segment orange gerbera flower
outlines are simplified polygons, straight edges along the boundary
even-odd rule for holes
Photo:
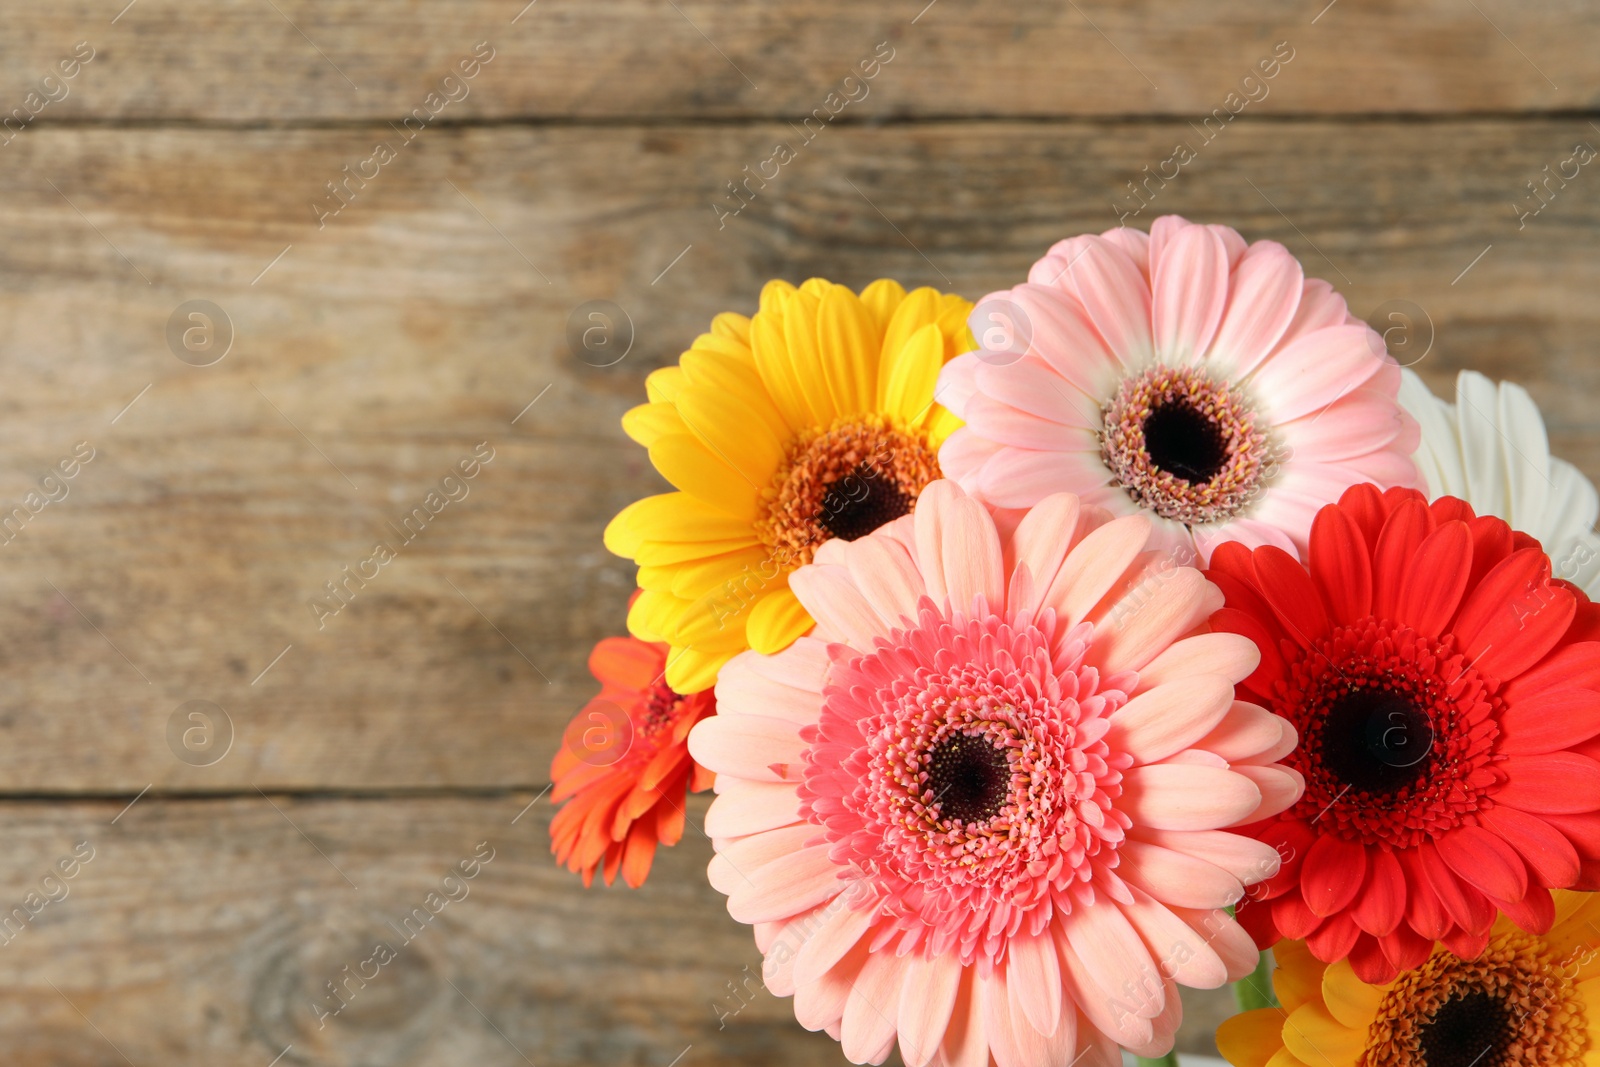
[[[668,645],[621,637],[602,639],[591,652],[588,666],[602,688],[565,729],[562,745],[552,763],[555,802],[573,798],[551,822],[552,851],[560,864],[583,876],[586,887],[601,867],[606,885],[612,884],[619,869],[630,888],[642,885],[648,875],[658,843],[670,846],[679,841],[685,824],[685,794],[710,787],[714,774],[696,764],[688,753],[686,739],[692,726],[716,710],[712,691],[682,696],[664,682]]]

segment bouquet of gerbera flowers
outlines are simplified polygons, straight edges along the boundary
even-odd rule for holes
[[[1600,1067],[1600,964],[1593,892],[1600,884],[1600,614],[1584,591],[1600,584],[1596,490],[1571,466],[1550,456],[1541,417],[1524,391],[1463,373],[1452,406],[1389,358],[1381,338],[1280,245],[1174,217],[1060,242],[1015,287],[979,301],[879,280],[858,293],[822,280],[767,285],[754,317],[720,314],[623,422],[676,491],[635,502],[607,527],[606,545],[640,567],[625,637],[602,641],[591,662],[603,692],[574,720],[553,770],[566,807],[552,826],[556,855],[575,870],[641,884],[656,846],[682,834],[686,791],[712,785],[710,882],[755,934],[769,991],[793,998],[798,1022],[836,1037],[849,1061],[1031,1067],[1169,1056],[1182,1012],[1178,989],[1238,983],[1245,1007],[1218,1036],[1237,1067]]]

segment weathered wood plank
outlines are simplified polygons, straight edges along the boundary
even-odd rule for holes
[[[583,660],[594,639],[619,630],[632,572],[601,549],[600,530],[616,509],[661,485],[616,421],[642,394],[643,373],[669,359],[720,309],[751,310],[763,279],[826,274],[857,286],[882,273],[977,295],[1014,282],[1055,238],[1111,225],[1123,183],[1195,140],[1198,154],[1130,224],[1173,210],[1281,240],[1373,318],[1398,299],[1424,308],[1436,337],[1419,369],[1441,382],[1462,365],[1526,381],[1549,414],[1558,451],[1600,475],[1600,424],[1596,418],[1600,203],[1587,167],[1520,229],[1513,201],[1592,132],[1583,120],[1241,123],[1204,145],[1187,122],[934,124],[828,130],[721,226],[711,204],[726,182],[794,133],[786,126],[427,129],[320,230],[310,205],[344,166],[366,158],[393,130],[34,130],[7,149],[0,214],[0,457],[5,515],[84,440],[96,454],[0,553],[0,782],[20,792],[176,790],[514,786],[542,782],[560,727],[592,689]],[[482,441],[495,457],[337,616],[319,621],[307,603],[365,558]],[[179,303],[202,297],[225,308],[237,332],[232,351],[213,367],[186,366],[167,349],[166,325]],[[565,342],[569,314],[589,299],[613,300],[631,316],[636,339],[626,359],[604,368],[576,359]],[[233,718],[234,748],[213,767],[189,767],[169,751],[166,730],[179,706],[213,700]]]
[[[643,890],[591,890],[553,864],[546,851],[547,800],[519,816],[532,794],[477,798],[297,799],[283,796],[175,801],[146,797],[111,824],[122,803],[5,804],[8,848],[0,856],[0,905],[37,912],[0,932],[0,1044],[17,1067],[86,1067],[128,1062],[145,1065],[286,1064],[522,1064],[629,1064],[665,1067],[692,1044],[686,1064],[842,1064],[836,1043],[793,1022],[791,1003],[764,992],[750,931],[731,920],[703,874],[711,844],[692,829],[681,846],[662,852]],[[1191,998],[1183,1049],[1209,1051],[1209,1031],[1227,1004],[1221,992]],[[74,877],[44,879],[82,841]],[[698,826],[707,804],[693,800],[689,822]]]
[[[479,41],[491,42],[495,58],[453,103],[433,106],[442,122],[464,118],[799,117],[825,106],[830,91],[860,98],[841,108],[841,117],[1203,114],[1224,106],[1230,92],[1256,97],[1249,110],[1281,113],[1468,112],[1589,108],[1600,99],[1600,72],[1591,61],[1600,38],[1600,11],[1584,3],[1520,6],[1501,0],[1466,5],[1440,0],[1404,5],[1230,2],[1033,4],[998,6],[965,0],[864,5],[845,0],[782,4],[658,3],[641,0],[466,0],[373,4],[342,0],[234,0],[198,5],[177,0],[138,0],[113,21],[123,4],[91,0],[8,6],[0,55],[3,112],[8,113],[83,40],[96,56],[74,79],[40,93],[39,122],[71,118],[281,122],[402,117],[418,107]],[[1265,87],[1240,83],[1281,41],[1295,58]],[[842,82],[876,53],[894,57],[865,87]]]

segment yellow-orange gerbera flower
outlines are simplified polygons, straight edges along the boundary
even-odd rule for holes
[[[1278,965],[1272,980],[1282,1007],[1245,1012],[1226,1021],[1216,1033],[1219,1051],[1238,1067],[1600,1067],[1600,936],[1600,894],[1554,890],[1556,917],[1548,935],[1529,934],[1504,917],[1499,919],[1484,951],[1472,959],[1461,959],[1440,946],[1420,965],[1379,986],[1360,982],[1347,960],[1330,965],[1318,961],[1301,941],[1280,941],[1273,949]]]
[[[666,681],[679,693],[709,689],[723,663],[746,648],[775,654],[811,628],[812,620],[788,588],[788,576],[831,537],[853,540],[910,511],[921,487],[940,476],[936,450],[961,422],[933,400],[940,369],[947,360],[976,347],[966,324],[970,302],[924,287],[908,294],[895,281],[877,280],[858,295],[842,285],[814,278],[798,288],[778,280],[764,286],[756,315],[720,314],[676,364],[653,372],[646,381],[650,402],[626,413],[624,431],[648,448],[653,465],[678,491],[641,499],[616,516],[605,532],[607,548],[638,563],[641,594],[629,612],[628,627],[637,638],[670,644]]]

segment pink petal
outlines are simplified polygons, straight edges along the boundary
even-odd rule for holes
[[[1129,883],[1165,903],[1198,908],[1224,907],[1242,898],[1244,890],[1239,880],[1213,863],[1146,841],[1130,838],[1119,849],[1120,863],[1116,871]],[[1152,831],[1141,826],[1135,830],[1142,835]]]
[[[1140,671],[1138,692],[1200,673],[1220,674],[1235,683],[1243,681],[1256,669],[1260,659],[1259,650],[1249,638],[1237,634],[1217,632],[1189,637],[1170,646]]]
[[[951,1017],[940,1051],[945,1067],[988,1067],[988,1044],[985,1033],[986,983],[977,976],[976,968],[964,968]]]
[[[1297,803],[1304,791],[1304,779],[1299,772],[1291,768],[1276,765],[1270,766],[1261,766],[1250,764],[1236,764],[1231,768],[1234,773],[1241,775],[1253,782],[1259,791],[1261,799],[1255,808],[1228,825],[1241,825],[1267,818],[1280,813]]]
[[[963,419],[967,403],[977,391],[976,376],[978,368],[983,365],[977,352],[957,356],[942,367],[935,385],[934,397],[937,402]]]
[[[938,603],[947,599],[954,611],[970,611],[973,597],[982,594],[993,609],[1003,604],[1004,578],[1000,540],[993,522],[981,504],[966,495],[953,482],[942,480],[931,483],[922,491],[914,512],[918,563],[927,586],[928,595]]]
[[[902,985],[898,1008],[899,1045],[906,1067],[924,1067],[937,1053],[953,1011],[962,973],[959,957],[951,952],[930,958],[915,956],[910,958]]]
[[[790,775],[771,769],[777,767],[793,766],[796,779],[806,744],[799,738],[799,726],[792,721],[755,714],[720,714],[697,723],[689,735],[688,746],[691,754],[698,763],[719,774],[729,774],[759,782],[784,782]]]
[[[1189,747],[1212,730],[1228,712],[1235,695],[1231,680],[1218,675],[1197,675],[1149,690],[1135,697],[1112,715],[1106,741],[1113,751],[1130,753],[1137,763],[1155,763]]]
[[[1094,606],[1118,583],[1146,545],[1150,529],[1150,520],[1143,515],[1129,515],[1112,521],[1088,534],[1069,553],[1042,600],[1046,605],[1054,608],[1064,624],[1069,627],[1083,620]]]
[[[1274,424],[1281,424],[1301,417],[1333,403],[1358,388],[1378,371],[1382,364],[1367,343],[1368,328],[1362,324],[1331,327],[1302,336],[1279,350],[1260,366],[1249,382],[1250,389],[1264,405]]]
[[[751,782],[729,776],[725,787],[711,804],[705,819],[705,834],[714,839],[740,837],[786,826],[799,821],[799,799],[794,784],[786,782],[774,784]]]
[[[1154,347],[1163,364],[1187,364],[1202,358],[1209,349],[1227,301],[1229,273],[1227,253],[1222,241],[1205,226],[1189,226],[1175,233],[1152,262],[1152,310]]]
[[[1064,382],[1059,374],[1039,357],[1029,356],[1009,365],[980,365],[975,373],[979,393],[1013,409],[1050,423],[1096,431],[1103,424],[1103,417],[1094,402]],[[1036,447],[1025,442],[1010,442]],[[963,416],[970,424],[972,416]]]
[[[1088,418],[1074,413],[1068,415],[1069,421],[1054,421],[1026,413],[999,401],[981,391],[972,398],[967,407],[967,428],[981,437],[1008,446],[1054,452],[1091,452],[1099,455],[1100,446],[1094,429],[1084,425]]]
[[[842,895],[822,909],[823,919],[797,948],[789,947],[795,954],[794,979],[798,989],[818,982],[860,943],[870,928],[874,917],[872,908],[852,908],[846,905]]]
[[[1156,764],[1132,768],[1124,774],[1124,793],[1116,806],[1131,817],[1135,825],[1174,830],[1205,830],[1228,826],[1255,811],[1263,798],[1255,782],[1238,771],[1191,765]]]
[[[895,1021],[900,993],[901,973],[905,966],[900,959],[887,952],[879,952],[869,956],[848,997],[843,1014],[840,1040],[843,1054],[854,1063],[881,1063],[883,1058],[877,1053],[891,1044],[895,1035]]]
[[[790,588],[823,630],[858,649],[872,649],[875,637],[888,635],[893,624],[879,616],[855,585],[846,568],[836,565],[821,565],[813,563],[801,567],[790,576]]]
[[[1050,494],[1068,492],[1084,497],[1107,485],[1111,479],[1111,474],[1099,457],[1080,453],[1044,452],[1004,447],[984,467],[978,480],[979,492],[991,505],[1003,508],[1029,508]],[[944,452],[950,447],[948,441],[941,453],[941,465]]]
[[[1227,969],[1223,961],[1209,946],[1206,941],[1176,915],[1148,894],[1135,889],[1133,906],[1123,905],[1124,913],[1143,939],[1146,946],[1157,960],[1165,977],[1190,988],[1211,989],[1219,987],[1228,981]]]
[[[1169,831],[1137,827],[1132,833],[1137,839],[1200,860],[1224,870],[1242,885],[1254,884],[1276,875],[1280,865],[1280,853],[1271,845],[1241,834],[1218,830],[1204,831]],[[1174,900],[1170,902],[1187,907],[1221,907],[1217,905],[1186,903]]]
[[[1253,372],[1275,347],[1290,325],[1299,306],[1303,284],[1302,266],[1281,244],[1262,240],[1249,247],[1240,260],[1232,278],[1228,305],[1212,345],[1211,359],[1225,369],[1229,380],[1238,381]]]
[[[1222,593],[1198,572],[1190,568],[1179,568],[1170,572],[1153,594],[1135,603],[1130,610],[1112,612],[1103,624],[1097,624],[1090,651],[1090,660],[1108,674],[1141,669],[1180,636],[1192,631],[1223,605]]]
[[[1009,298],[1025,318],[1033,334],[1029,356],[1040,360],[1058,374],[1069,393],[1080,394],[1096,404],[1112,395],[1125,371],[1119,357],[1109,350],[1076,295],[1058,288],[1030,284],[1015,287]]]
[[[917,602],[927,591],[921,574],[906,547],[897,541],[886,537],[864,537],[852,542],[833,541],[828,544],[844,544],[843,558],[858,589],[880,618],[894,626],[904,625],[904,620],[915,620]]]
[[[1058,944],[1066,988],[1091,1025],[1123,1045],[1147,1044],[1154,1032],[1149,1020],[1160,1012],[1162,1005],[1151,1001],[1146,992],[1161,985],[1153,960],[1119,907],[1107,904],[1078,910],[1060,920],[1066,932],[1066,944]]]
[[[813,1031],[837,1028],[843,1014],[846,1002],[854,982],[868,956],[868,943],[861,941],[854,945],[835,967],[808,982],[797,981],[794,1002],[796,1020],[805,1028]]]
[[[824,676],[830,662],[826,642],[808,636],[797,639],[790,647],[775,655],[763,655],[747,651],[729,663],[738,663],[757,674],[774,682],[796,689],[820,693]]]
[[[1305,279],[1296,314],[1289,327],[1284,333],[1279,345],[1286,345],[1304,335],[1327,327],[1347,324],[1350,317],[1346,302],[1333,288],[1331,284],[1321,279]]]
[[[1254,763],[1272,762],[1292,750],[1295,742],[1295,729],[1284,719],[1256,705],[1242,701],[1235,701],[1227,714],[1212,732],[1195,742],[1194,747],[1217,754],[1231,763],[1244,761]]]
[[[729,893],[727,905],[729,913],[736,921],[743,923],[778,921],[820,904],[838,894],[844,886],[838,876],[839,868],[829,858],[827,845],[819,845],[786,855],[756,869],[742,871],[745,879]]]
[[[1047,928],[1038,934],[1013,936],[1008,943],[1009,961],[1008,984],[1026,1019],[1036,1031],[1047,1036],[1053,1034],[1060,1023],[1062,1003],[1061,978],[1052,929]]]
[[[743,657],[729,661],[720,671],[715,689],[718,707],[722,714],[752,714],[788,720],[802,726],[816,722],[819,716],[822,700],[820,693],[791,687],[758,674]]]
[[[984,465],[1003,450],[1003,446],[979,436],[964,426],[951,433],[939,450],[939,462],[944,476],[956,481],[970,491],[976,486]]]
[[[1128,254],[1138,267],[1144,277],[1148,280],[1150,276],[1151,246],[1150,235],[1139,229],[1124,226],[1120,226],[1103,232],[1102,237]]]
[[[1063,492],[1046,496],[1022,518],[1012,536],[1009,548],[1013,569],[1026,568],[1032,577],[1036,596],[1041,597],[1054,579],[1071,546],[1070,533],[1063,537],[1063,531],[1073,531],[1076,527],[1080,509],[1079,498],[1074,494]],[[1039,605],[1009,603],[1011,610],[1031,613]]]
[[[1148,284],[1135,263],[1125,252],[1101,238],[1088,237],[1080,258],[1069,267],[1066,274],[1107,349],[1126,367],[1143,367],[1154,358],[1151,331],[1151,292]]]

